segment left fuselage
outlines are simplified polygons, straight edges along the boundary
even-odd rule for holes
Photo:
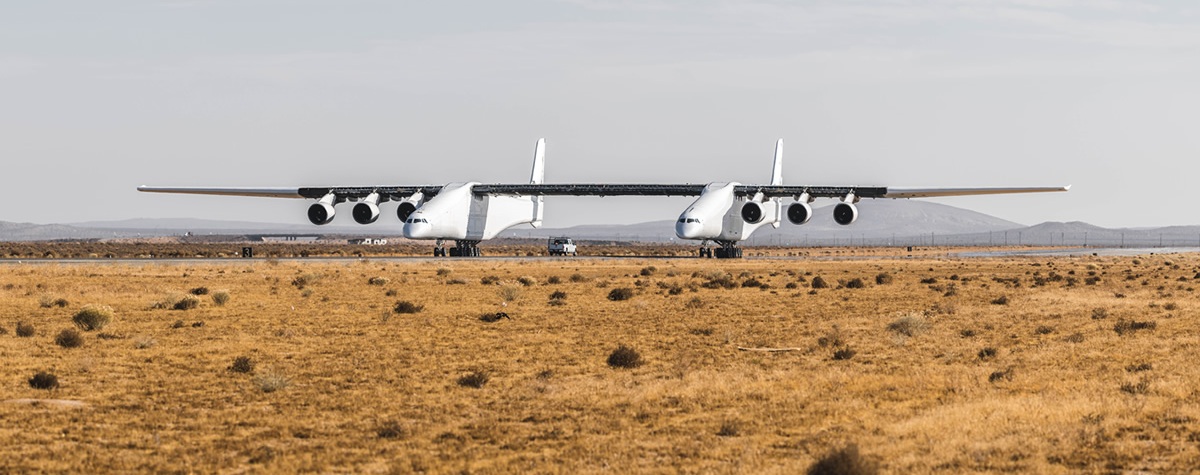
[[[541,203],[541,197],[500,195],[475,195],[472,189],[478,182],[447,184],[438,194],[420,206],[407,217],[403,229],[404,237],[411,239],[446,239],[476,241],[491,239],[507,228],[520,224],[533,223],[537,221],[538,208]]]

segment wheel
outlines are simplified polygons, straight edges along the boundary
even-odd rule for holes
[[[461,255],[461,251],[459,248],[455,247],[450,249],[449,250],[449,256],[452,257],[460,257]]]

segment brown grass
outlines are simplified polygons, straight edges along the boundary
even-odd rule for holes
[[[1189,279],[1200,270],[1200,256],[1176,255],[1168,267],[1155,255],[1135,267],[1128,258],[768,260],[632,259],[610,260],[232,262],[168,264],[4,264],[1,269],[0,326],[13,328],[18,319],[43,330],[28,338],[0,334],[4,398],[83,401],[84,407],[0,403],[0,472],[435,472],[581,472],[802,473],[855,443],[858,461],[883,473],[972,472],[1187,472],[1200,460],[1194,348],[1200,347],[1200,312]],[[54,344],[56,330],[72,325],[73,310],[39,305],[42,295],[112,307],[116,316],[103,331],[129,338],[89,338],[84,346],[66,350]],[[237,295],[222,307],[206,302],[186,312],[150,308],[161,296],[202,286]],[[832,282],[888,273],[892,282],[858,289],[786,289],[805,274]],[[543,284],[510,301],[479,282],[487,275],[509,285],[526,275]],[[632,369],[610,369],[606,359],[620,343],[636,349],[644,364]],[[751,276],[768,287],[705,288],[709,275]],[[381,321],[404,298],[419,300],[424,311]],[[60,386],[52,393],[28,386],[37,372],[55,373]],[[897,338],[916,322],[888,325],[907,315],[923,315],[928,325],[911,338]],[[488,380],[478,388],[459,386],[458,379],[484,367]],[[226,370],[240,355],[259,363],[252,375]],[[403,297],[387,297],[380,287],[365,284],[373,275],[387,278]],[[446,285],[437,267],[450,264],[463,285]],[[546,305],[549,291],[569,293],[571,306]],[[635,299],[609,301],[612,288],[637,288]],[[513,313],[502,323],[482,323],[480,314]],[[738,351],[738,347],[795,349],[777,353]],[[321,276],[298,289],[291,284],[298,276]],[[852,347],[853,357],[835,361],[834,351]],[[1107,319],[1092,319],[1096,308],[1106,309]],[[1089,271],[1103,278],[1083,286]],[[1130,332],[1114,331],[1123,317]],[[141,337],[158,343],[137,349]],[[990,303],[1004,294],[1008,305]],[[1034,286],[1034,271],[1046,281]]]

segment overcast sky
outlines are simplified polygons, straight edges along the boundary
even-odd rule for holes
[[[785,184],[919,186],[1008,186],[1075,185],[1069,194],[958,198],[937,200],[1026,224],[1079,220],[1110,227],[1200,224],[1192,193],[1200,168],[1200,5],[1190,1],[1079,0],[789,1],[389,1],[8,1],[0,5],[0,150],[7,203],[0,210],[0,221],[53,223],[149,217],[186,217],[304,223],[307,203],[299,200],[159,195],[134,192],[136,185],[249,186],[440,184],[453,181],[522,182],[528,179],[534,141],[547,138],[547,182],[767,182],[774,140],[786,139]],[[547,226],[673,219],[690,202],[685,198],[549,198]],[[398,228],[389,205],[383,222]],[[347,207],[337,221],[351,223]]]

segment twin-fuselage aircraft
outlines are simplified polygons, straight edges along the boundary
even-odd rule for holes
[[[678,238],[701,241],[699,256],[725,258],[741,257],[743,251],[735,244],[747,239],[759,228],[768,225],[778,228],[785,218],[794,225],[806,224],[813,216],[811,204],[816,198],[833,198],[841,201],[834,206],[833,217],[838,224],[849,225],[857,220],[859,212],[855,204],[864,198],[912,198],[1067,191],[1070,187],[916,188],[907,189],[878,186],[824,186],[784,185],[782,181],[783,139],[777,141],[770,183],[765,185],[746,185],[734,182],[716,182],[703,184],[544,184],[545,140],[540,138],[536,144],[531,178],[528,184],[485,184],[477,182],[464,182],[441,185],[412,185],[276,188],[229,188],[141,186],[137,190],[147,192],[316,199],[306,213],[313,224],[322,225],[332,222],[337,204],[352,202],[351,215],[356,222],[366,225],[377,221],[381,213],[379,205],[391,201],[400,203],[395,208],[406,238],[436,241],[433,256],[447,256],[445,241],[454,240],[455,246],[449,249],[449,256],[480,256],[478,244],[514,226],[528,224],[536,228],[542,224],[545,196],[699,196],[681,215],[674,225]]]

